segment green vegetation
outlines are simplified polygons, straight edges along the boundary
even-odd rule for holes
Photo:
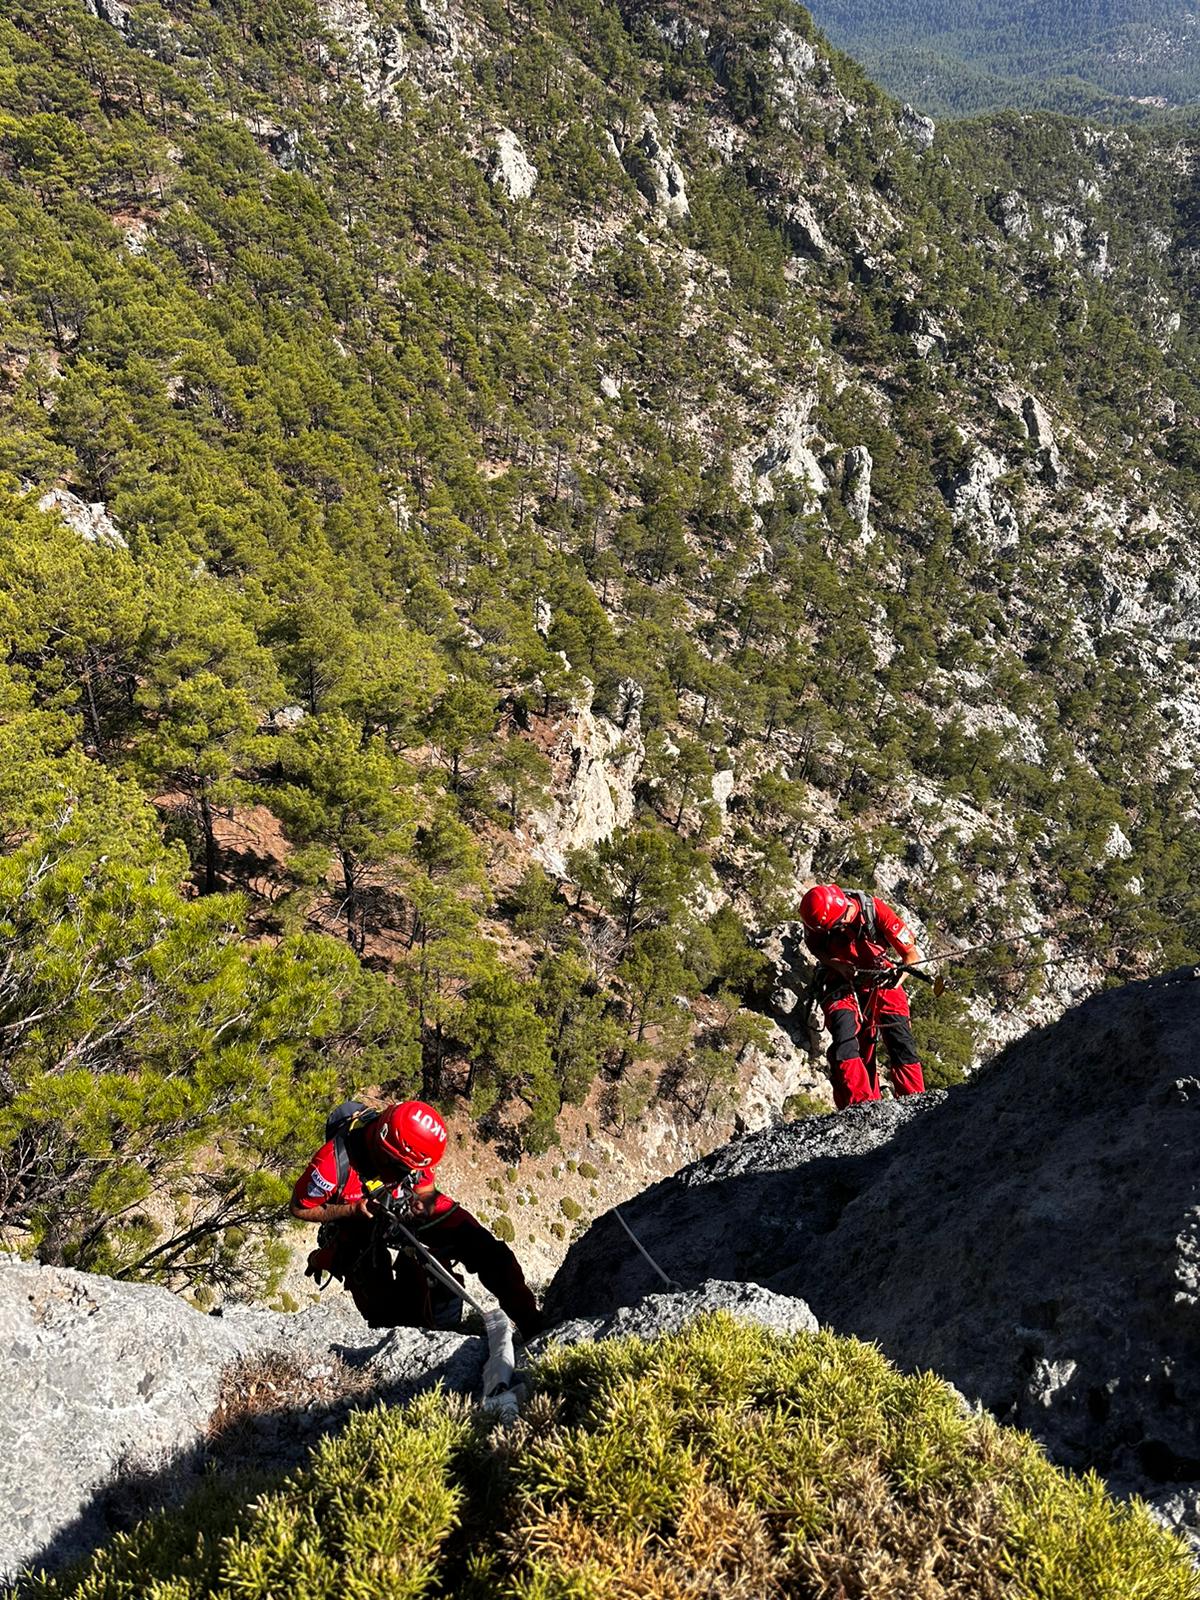
[[[890,884],[941,943],[1044,922],[1099,971],[1169,965],[1200,953],[1196,781],[1168,690],[1194,673],[1186,644],[1113,610],[1112,570],[1146,569],[1162,605],[1183,607],[1200,492],[1193,204],[1167,134],[1128,132],[1104,146],[1059,118],[956,125],[930,162],[910,148],[890,102],[783,0],[709,18],[706,41],[601,0],[539,0],[520,15],[472,0],[465,48],[437,66],[416,12],[383,7],[412,68],[381,89],[362,39],[336,37],[311,0],[133,7],[123,33],[72,0],[14,0],[0,20],[0,1043],[0,1227],[39,1257],[187,1285],[270,1273],[239,1242],[273,1217],[330,1104],[351,1091],[420,1092],[495,1139],[508,1160],[554,1147],[564,1105],[625,1128],[667,1099],[698,1120],[729,1115],[746,1053],[763,1042],[757,930],[790,914],[807,871]],[[570,724],[586,699],[630,761],[627,823],[551,872],[530,861],[532,820],[569,778]],[[1004,455],[1011,538],[955,517],[956,489],[981,446]],[[764,468],[771,423],[802,399],[826,496]],[[643,122],[652,109],[687,178],[688,216],[656,213]],[[977,1044],[971,1015],[951,1001],[927,1012],[937,1082],[960,1073]],[[1052,486],[1029,429],[997,400],[1002,384],[1040,396],[1059,430],[1062,482]],[[497,129],[512,129],[539,172],[534,198],[514,203],[491,178]],[[851,444],[871,450],[871,544],[861,542],[837,491]],[[979,971],[979,998],[1018,1007],[1040,982],[1036,966],[999,960]],[[105,507],[119,534],[90,539],[41,502],[65,494]],[[803,242],[792,204],[798,172],[829,228],[826,252]],[[782,24],[816,53],[811,78],[780,79]],[[1003,220],[1009,194],[1026,197],[1029,238]]]
[[[965,1413],[953,1392],[929,1375],[902,1377],[871,1347],[823,1333],[780,1336],[721,1315],[650,1343],[631,1340],[552,1351],[534,1370],[535,1394],[515,1429],[498,1428],[438,1393],[399,1409],[360,1412],[285,1483],[250,1497],[213,1484],[190,1502],[124,1533],[77,1575],[31,1583],[29,1600],[113,1600],[136,1593],[199,1600],[232,1594],[260,1600],[286,1592],[387,1595],[647,1597],[721,1593],[872,1596],[988,1597],[992,1600],[1197,1600],[1200,1584],[1182,1543],[1160,1528],[1142,1506],[1113,1503],[1095,1477],[1071,1478],[1051,1466],[1029,1438]]]
[[[882,6],[871,0],[821,0],[813,12],[835,43],[852,54],[893,93],[934,115],[962,115],[1002,109],[1045,110],[1118,121],[1151,115],[1157,104],[1195,105],[1200,98],[1200,66],[1193,16],[1159,0],[1108,0],[1098,4],[1000,4],[995,0],[949,5],[913,0]]]

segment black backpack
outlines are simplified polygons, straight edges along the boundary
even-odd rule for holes
[[[351,1165],[346,1141],[349,1134],[370,1124],[381,1114],[377,1110],[372,1110],[360,1102],[352,1100],[343,1103],[328,1114],[325,1127],[326,1141],[333,1141],[335,1154],[337,1187],[326,1203],[336,1202],[341,1195],[350,1173]]]

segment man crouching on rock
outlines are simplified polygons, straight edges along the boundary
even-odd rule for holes
[[[343,1282],[371,1327],[413,1326],[445,1329],[458,1325],[463,1302],[433,1275],[415,1249],[388,1247],[383,1203],[385,1195],[404,1206],[404,1225],[449,1273],[458,1264],[478,1277],[526,1339],[541,1330],[543,1320],[514,1253],[475,1218],[435,1187],[433,1169],[444,1153],[448,1131],[436,1110],[419,1101],[409,1101],[372,1111],[354,1101],[332,1113],[326,1126],[327,1141],[313,1156],[295,1185],[289,1211],[297,1219],[322,1225],[316,1250],[309,1255],[307,1275],[331,1274]]]

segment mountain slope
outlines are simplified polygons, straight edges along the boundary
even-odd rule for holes
[[[830,0],[814,13],[835,43],[861,59],[889,89],[936,114],[1022,107],[1127,118],[1157,107],[1193,105],[1200,94],[1200,37],[1196,10],[1184,0],[1106,0],[1083,6],[1054,4],[947,6],[914,3],[878,8],[869,0]]]
[[[938,133],[885,98],[790,5],[725,18],[666,7],[309,4],[134,6],[56,0],[5,12],[0,137],[4,658],[0,790],[4,813],[0,1218],[15,1243],[46,1258],[206,1287],[249,1273],[244,1230],[277,1212],[326,1106],[363,1087],[434,1097],[515,1157],[549,1150],[565,1117],[612,1138],[657,1103],[719,1140],[764,1029],[756,937],[790,913],[808,875],[843,875],[899,900],[933,947],[1021,934],[917,1021],[932,1081],[945,1081],[1107,976],[1193,958],[1200,941],[1194,752],[1198,372],[1194,147],[1176,136],[1097,132],[1043,117]]]

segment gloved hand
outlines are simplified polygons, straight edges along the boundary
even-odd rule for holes
[[[315,1249],[308,1254],[305,1276],[314,1278],[319,1287],[323,1287],[321,1280],[322,1274],[332,1276],[336,1255],[335,1249],[329,1247]]]

